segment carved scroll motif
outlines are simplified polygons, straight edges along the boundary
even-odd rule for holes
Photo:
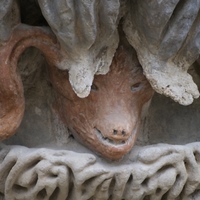
[[[136,1],[130,1],[124,25],[124,29],[130,43],[137,51],[140,62],[143,67],[146,76],[155,90],[159,93],[170,97],[181,104],[186,105],[191,104],[194,98],[198,98],[199,94],[198,89],[191,76],[187,72],[188,69],[198,57],[200,53],[200,2],[197,0],[193,0],[183,1],[179,0],[147,1],[142,1],[138,0]]]
[[[155,200],[173,200],[177,199],[186,200],[200,199],[199,187],[200,183],[199,171],[200,167],[200,143],[192,143],[184,146],[172,145],[158,145],[145,147],[137,149],[128,156],[131,162],[118,164],[103,164],[97,160],[93,155],[76,153],[71,151],[43,149],[30,149],[18,146],[14,147],[4,147],[0,153],[0,198],[8,200],[18,200],[22,199],[26,200],[31,199],[38,200],[42,199],[47,200],[75,200],[79,199],[86,200],[94,199],[99,200],[106,200],[110,199],[117,200],[144,200],[148,199]]]

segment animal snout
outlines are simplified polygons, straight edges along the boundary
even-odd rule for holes
[[[113,129],[113,126],[109,127],[110,126],[104,127],[106,126],[99,128],[101,127],[96,128],[98,132],[98,134],[101,134],[102,138],[106,139],[107,141],[107,139],[113,142],[119,143],[123,143],[128,140],[132,132],[132,129],[129,127],[114,127]]]
[[[108,131],[106,135],[107,135],[107,137],[115,141],[123,141],[127,140],[130,136],[132,131],[130,128],[131,127],[118,127],[111,129],[111,131]]]
[[[121,130],[113,129],[113,134],[116,135],[120,135],[125,136],[127,132],[126,130]]]
[[[111,141],[115,143],[123,143],[127,141],[130,137],[132,134],[137,122],[136,118],[132,117],[128,111],[119,110],[119,108],[118,108],[117,112],[111,112],[111,114],[106,116],[102,121],[98,120],[95,127],[98,131],[96,132],[101,135],[103,139]]]

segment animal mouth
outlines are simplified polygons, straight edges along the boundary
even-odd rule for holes
[[[125,145],[130,142],[131,139],[132,141],[133,135],[134,137],[136,131],[134,131],[128,139],[124,140],[116,141],[118,140],[113,140],[109,138],[104,136],[99,129],[95,127],[94,129],[96,130],[96,134],[98,138],[103,144],[107,145],[120,146]]]

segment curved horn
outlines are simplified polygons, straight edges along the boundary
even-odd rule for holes
[[[29,26],[20,24],[14,29],[10,38],[4,45],[0,47],[0,140],[3,140],[11,136],[15,133],[21,122],[24,113],[25,103],[23,91],[23,87],[20,76],[16,73],[16,67],[20,56],[24,50],[28,47],[33,46],[41,50],[45,55],[50,65],[60,61],[59,47],[55,38],[49,29],[34,27]]]

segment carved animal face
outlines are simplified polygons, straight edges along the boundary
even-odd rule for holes
[[[68,73],[55,68],[51,68],[50,72],[52,84],[57,92],[56,107],[59,114],[64,122],[78,140],[92,150],[104,157],[113,160],[121,159],[125,154],[131,150],[135,142],[139,127],[142,108],[144,104],[152,97],[153,91],[142,72],[142,69],[132,48],[127,49],[123,46],[120,46],[117,51],[113,59],[109,73],[105,75],[96,75],[93,82],[90,95],[83,99],[76,96],[72,89],[68,80]]]

